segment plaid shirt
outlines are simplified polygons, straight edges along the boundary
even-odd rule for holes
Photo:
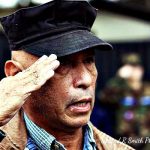
[[[45,130],[39,127],[30,120],[24,112],[24,117],[28,132],[28,137],[27,144],[25,150],[48,150],[52,149],[53,145],[57,145],[57,149],[62,150],[66,150],[66,149],[62,144],[57,141],[56,141],[55,137],[46,132]],[[93,137],[93,132],[89,124],[87,124],[84,128],[85,133],[84,134],[84,146],[83,150],[96,150],[96,145],[95,141]]]

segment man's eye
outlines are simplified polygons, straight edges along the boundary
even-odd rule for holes
[[[60,67],[61,65],[64,66],[71,64],[70,63],[70,59],[69,61],[68,57],[63,57],[58,59],[60,63]]]
[[[54,71],[57,73],[61,75],[66,75],[69,71],[71,67],[71,61],[70,61],[67,59],[66,59],[62,58],[64,59],[59,59],[60,63],[60,66]]]
[[[93,63],[95,62],[95,57],[93,56],[86,58],[84,62],[86,63],[90,63],[88,64]]]
[[[66,60],[60,60],[60,67],[61,65],[64,66],[70,65],[70,61]]]

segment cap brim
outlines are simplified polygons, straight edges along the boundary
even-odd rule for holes
[[[24,46],[23,49],[27,52],[40,57],[40,56],[45,55],[49,56],[51,54],[55,54],[59,57],[71,54],[88,49],[97,48],[95,49],[104,50],[112,50],[112,46],[108,43],[98,38],[90,32],[86,30],[78,30],[74,31],[68,32],[62,34],[56,35],[52,37],[44,39],[41,40],[36,42],[29,45]]]

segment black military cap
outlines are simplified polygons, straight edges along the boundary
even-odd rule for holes
[[[90,32],[91,28],[96,17],[96,9],[90,5],[87,1],[74,1],[55,0],[38,6],[21,9],[14,13],[8,16],[1,18],[0,19],[6,35],[9,41],[11,50],[23,50],[34,55],[38,56],[54,54],[58,56],[62,56],[70,54],[91,48],[100,47],[101,51],[102,50],[112,49],[111,45],[98,38]]]

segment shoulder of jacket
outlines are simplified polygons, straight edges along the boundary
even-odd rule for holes
[[[12,149],[10,148],[17,149],[24,149],[25,146],[27,142],[27,134],[25,125],[23,119],[22,113],[20,110],[7,124],[1,127],[0,126],[0,131],[2,132],[0,136],[1,136],[0,149],[1,150],[1,148],[6,149]],[[2,133],[4,134],[2,137]],[[23,140],[20,140],[21,139]]]
[[[91,126],[93,129],[94,137],[97,145],[98,144],[100,143],[102,146],[104,150],[111,150],[109,149],[114,150],[134,150],[133,148],[122,142],[113,138],[99,130],[91,124]]]

